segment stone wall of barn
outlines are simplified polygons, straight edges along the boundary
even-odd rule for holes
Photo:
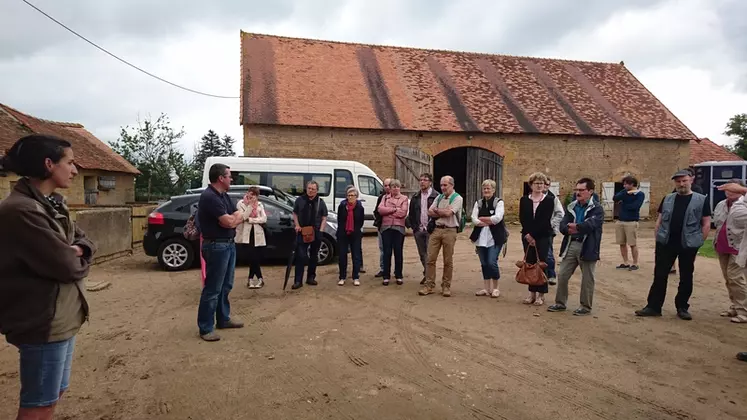
[[[593,178],[598,184],[597,190],[601,197],[601,182],[619,182],[624,175],[631,173],[641,181],[649,181],[651,185],[651,215],[655,214],[659,202],[673,187],[671,176],[676,170],[689,166],[689,141],[618,138],[602,138],[569,136],[482,134],[444,133],[268,126],[244,126],[244,155],[259,157],[295,157],[354,160],[369,166],[381,178],[393,176],[396,146],[417,147],[434,156],[449,149],[468,146],[484,148],[503,156],[503,194],[508,213],[515,215],[518,210],[518,201],[523,190],[523,184],[532,172],[542,171],[559,183],[562,198],[571,192],[576,180],[584,176]]]

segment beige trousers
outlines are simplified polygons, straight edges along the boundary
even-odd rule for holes
[[[442,288],[450,288],[453,274],[453,257],[455,245],[457,237],[457,228],[439,228],[437,227],[430,236],[428,244],[428,256],[426,270],[426,286],[430,288],[435,288],[436,268],[436,263],[442,247],[443,249],[443,259],[444,263],[442,281]]]
[[[719,254],[719,260],[731,304],[730,309],[734,310],[739,315],[747,316],[747,269],[744,269],[736,263],[736,255],[726,254]]]

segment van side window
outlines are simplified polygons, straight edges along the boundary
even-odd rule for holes
[[[361,194],[375,196],[379,196],[384,191],[383,186],[376,178],[368,176],[360,175],[358,177],[358,182]]]
[[[353,185],[353,179],[351,172],[347,170],[335,170],[335,198],[346,199],[346,190],[348,186]]]
[[[331,191],[332,177],[330,174],[307,174],[307,179],[316,181],[319,185],[318,195],[322,197],[329,196]]]
[[[261,185],[260,177],[260,173],[242,172],[232,171],[233,185]]]
[[[292,195],[297,196],[302,195],[305,189],[304,174],[282,173],[271,173],[273,172],[267,174],[269,186],[273,187]],[[320,191],[321,189],[321,183],[320,185]]]

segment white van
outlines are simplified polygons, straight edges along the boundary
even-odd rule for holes
[[[365,210],[364,231],[375,231],[373,214],[378,197],[383,191],[383,183],[371,169],[361,163],[353,161],[287,158],[229,157],[208,157],[204,166],[202,186],[206,188],[209,184],[209,169],[213,164],[220,163],[230,166],[234,185],[262,185],[276,188],[295,196],[303,194],[307,182],[314,180],[319,184],[319,195],[325,202],[330,211],[336,211],[340,203],[346,199],[345,188],[349,185],[354,185],[360,192],[360,198]]]

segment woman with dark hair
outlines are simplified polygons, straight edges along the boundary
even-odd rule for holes
[[[352,269],[353,286],[360,286],[360,280],[359,278],[362,260],[362,229],[364,222],[364,209],[359,199],[359,191],[354,187],[348,187],[346,191],[347,200],[341,202],[337,210],[338,214],[338,222],[337,237],[339,253],[338,263],[339,267],[339,277],[338,286],[344,286],[347,276],[348,248],[350,250],[353,268]]]
[[[51,419],[57,402],[69,385],[72,359],[76,335],[89,314],[89,308],[84,294],[84,279],[88,273],[95,247],[69,217],[69,213],[62,196],[56,193],[57,189],[70,187],[77,172],[70,143],[56,137],[43,135],[30,135],[18,140],[0,160],[0,170],[11,172],[21,176],[10,195],[0,203],[0,279],[0,331],[9,343],[17,347],[20,354],[20,406],[17,419]]]
[[[521,227],[522,242],[526,257],[526,262],[530,264],[547,261],[551,238],[554,232],[553,225],[553,218],[555,210],[554,196],[545,192],[545,184],[550,182],[545,174],[538,172],[529,176],[529,184],[532,192],[527,196],[521,197],[519,212]],[[544,296],[548,291],[548,283],[538,286],[528,286],[530,294],[522,303],[531,304],[538,306],[544,305]]]
[[[248,279],[247,288],[254,289],[262,288],[264,284],[261,268],[261,254],[262,250],[266,245],[265,231],[263,226],[267,221],[267,216],[263,205],[259,200],[260,190],[256,187],[250,187],[242,200],[238,203],[237,207],[243,216],[244,222],[236,228],[235,242],[249,245],[249,258],[250,268]]]

